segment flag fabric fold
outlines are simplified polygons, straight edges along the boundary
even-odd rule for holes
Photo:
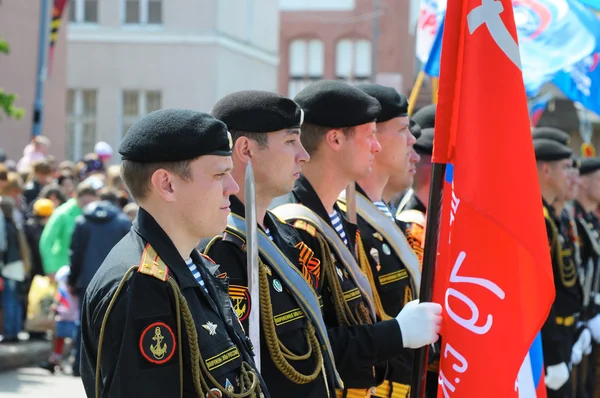
[[[447,164],[434,287],[434,299],[444,307],[443,342],[441,353],[438,397],[478,397],[483,396],[518,397],[518,373],[549,312],[554,298],[554,284],[531,137],[526,93],[523,82],[515,21],[510,0],[457,0],[449,2],[444,23],[443,46],[434,145],[433,162]]]

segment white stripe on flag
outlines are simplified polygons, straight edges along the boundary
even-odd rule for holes
[[[519,398],[536,398],[536,389],[534,383],[530,357],[528,352],[519,372],[517,382],[518,388]]]

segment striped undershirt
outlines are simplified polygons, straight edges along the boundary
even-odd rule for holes
[[[333,226],[336,231],[346,246],[348,246],[348,242],[346,234],[344,230],[342,222],[340,217],[337,211],[333,210],[335,211],[331,214],[329,214],[330,219]]]
[[[205,283],[196,265],[190,257],[187,261],[186,259],[186,264],[188,268],[200,286],[208,293]]]
[[[372,203],[376,206],[376,207],[393,221],[395,221],[395,219],[392,214],[388,206],[382,201],[376,201]]]
[[[265,233],[271,241],[274,241],[273,237],[269,229],[267,228],[265,228]]]

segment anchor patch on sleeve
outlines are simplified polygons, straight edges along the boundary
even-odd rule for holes
[[[163,364],[169,361],[175,352],[176,344],[176,338],[171,328],[165,322],[154,322],[146,327],[141,334],[139,342],[139,348],[142,355],[149,362],[156,364]]]

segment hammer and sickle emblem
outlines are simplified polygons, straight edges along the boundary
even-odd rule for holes
[[[518,44],[512,36],[499,15],[504,11],[504,7],[501,1],[491,0],[481,0],[481,5],[471,10],[467,16],[467,21],[469,29],[469,33],[472,34],[482,25],[486,25],[491,37],[503,53],[521,70],[521,64]]]

